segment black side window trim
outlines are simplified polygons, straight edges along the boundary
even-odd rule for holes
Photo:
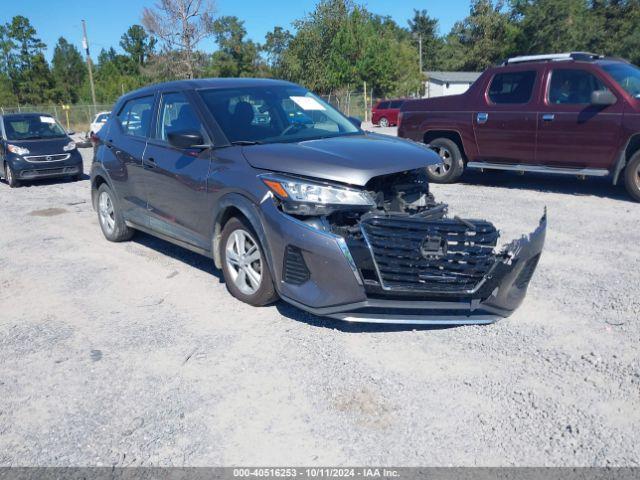
[[[164,95],[176,94],[180,94],[184,96],[191,108],[194,114],[201,124],[204,142],[215,146],[215,142],[212,141],[206,127],[206,123],[203,119],[191,96],[187,90],[172,90],[170,91],[159,91],[156,100],[154,120],[152,127],[150,130],[150,134],[147,138],[147,142],[154,145],[179,150],[180,149],[171,145],[168,141],[156,137],[158,128],[160,123],[160,118],[163,104],[162,103]]]
[[[571,68],[560,68],[554,67],[549,70],[547,83],[544,96],[544,104],[551,106],[559,106],[563,105],[576,106],[590,105],[590,102],[583,102],[579,103],[569,102],[552,102],[550,94],[554,75],[556,72],[567,71],[578,71],[590,75],[598,82],[600,86],[609,91],[612,91],[607,85],[603,78],[594,72],[587,69],[576,66]]]

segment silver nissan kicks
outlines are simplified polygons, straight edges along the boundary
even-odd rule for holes
[[[348,118],[307,90],[289,82],[261,79],[205,79],[167,83],[144,88],[121,97],[100,133],[91,172],[93,204],[106,239],[113,241],[129,240],[137,229],[212,258],[223,273],[229,292],[242,301],[258,307],[281,299],[314,314],[351,321],[418,324],[455,324],[488,323],[510,314],[522,303],[545,242],[546,216],[532,233],[497,250],[498,231],[490,222],[449,216],[446,205],[433,200],[424,170],[441,159],[424,146],[409,141],[362,131],[357,120]]]

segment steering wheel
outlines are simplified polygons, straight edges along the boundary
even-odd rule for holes
[[[281,136],[285,136],[289,134],[299,130],[303,128],[308,128],[307,125],[306,125],[302,123],[294,122],[283,130],[280,135]]]

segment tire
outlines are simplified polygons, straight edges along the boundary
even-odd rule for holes
[[[5,179],[10,188],[16,188],[20,186],[20,182],[16,179],[15,174],[11,166],[7,161],[4,165]]]
[[[454,141],[448,138],[441,137],[429,142],[430,148],[442,158],[443,162],[440,164],[427,167],[426,172],[430,181],[436,183],[455,183],[460,177],[464,170],[464,163],[463,156],[459,147]]]
[[[222,231],[220,245],[220,255],[225,282],[228,290],[234,297],[245,303],[255,306],[263,306],[271,303],[278,299],[263,249],[253,229],[244,218],[233,217],[225,225]]]
[[[379,121],[379,126],[384,128],[389,127],[389,120],[385,117],[381,117]]]
[[[632,198],[636,201],[640,202],[640,151],[637,151],[630,159],[625,168],[624,176],[626,189]]]
[[[97,209],[99,224],[106,239],[113,242],[120,242],[130,240],[136,231],[126,225],[114,195],[108,184],[102,184],[99,188],[97,194],[97,201],[96,205]]]

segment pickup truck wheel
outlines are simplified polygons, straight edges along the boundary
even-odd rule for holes
[[[640,150],[633,155],[625,168],[625,187],[633,199],[640,202]]]
[[[257,236],[247,221],[241,218],[233,217],[225,225],[221,233],[220,250],[224,277],[227,288],[232,295],[238,299],[253,306],[263,306],[273,302],[278,298],[262,247],[257,239]]]
[[[379,126],[381,127],[385,127],[385,128],[389,126],[389,121],[386,117],[382,117],[379,121]]]
[[[462,175],[464,168],[464,164],[461,152],[457,144],[453,141],[447,138],[438,138],[428,143],[429,147],[441,157],[442,163],[427,167],[427,175],[430,181],[437,183],[453,183]]]

